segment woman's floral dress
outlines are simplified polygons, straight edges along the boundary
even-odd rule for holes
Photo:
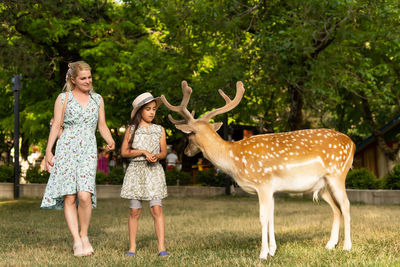
[[[89,101],[85,109],[80,105],[71,92],[69,92],[67,105],[64,117],[64,129],[61,136],[57,141],[53,167],[50,176],[42,201],[41,208],[46,209],[63,209],[64,205],[64,195],[76,194],[81,191],[91,192],[92,207],[95,208],[97,202],[95,180],[97,165],[97,147],[95,133],[97,127],[99,108],[101,101],[101,95],[94,93],[90,93]],[[65,93],[61,93],[61,100],[64,105]]]
[[[148,162],[144,156],[141,156],[132,158],[126,172],[121,191],[121,198],[144,200],[160,200],[167,197],[167,189],[164,170],[159,162],[152,163]],[[154,154],[160,153],[160,139],[162,136],[162,127],[153,123],[147,127],[139,126],[135,133],[134,140],[132,144],[132,149],[145,150]],[[130,132],[134,131],[131,127]]]

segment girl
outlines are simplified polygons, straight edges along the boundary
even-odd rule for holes
[[[45,168],[51,173],[41,205],[42,209],[64,209],[66,221],[74,241],[73,250],[75,256],[91,256],[94,252],[87,235],[92,211],[96,206],[96,195],[95,178],[97,166],[97,149],[95,133],[97,124],[100,133],[107,143],[107,148],[113,151],[115,144],[105,120],[104,103],[101,96],[93,92],[91,70],[90,66],[81,60],[70,64],[66,77],[66,83],[63,89],[64,93],[60,94],[56,100],[54,110],[54,120],[49,135],[45,159]],[[55,156],[53,157],[52,149],[62,126],[63,130],[57,142]],[[64,103],[67,96],[67,102],[64,114]],[[60,125],[63,120],[64,125]],[[79,233],[79,223],[81,228]]]
[[[143,93],[136,98],[132,103],[133,107],[131,114],[131,121],[124,138],[121,150],[122,156],[131,158],[131,161],[127,169],[121,191],[121,197],[130,199],[130,214],[128,222],[129,232],[129,250],[125,255],[132,256],[136,255],[136,237],[138,226],[138,222],[142,208],[142,200],[150,201],[149,205],[154,221],[155,230],[158,240],[158,256],[167,256],[170,254],[165,250],[164,237],[164,217],[162,209],[162,199],[167,197],[167,192],[164,172],[159,160],[166,158],[166,137],[164,128],[158,125],[152,123],[155,116],[157,107],[161,104],[161,98],[155,98],[149,93]]]

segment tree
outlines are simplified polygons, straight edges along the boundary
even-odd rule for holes
[[[399,4],[394,0],[379,2],[369,0],[355,1],[338,0],[272,1],[239,0],[219,1],[126,1],[122,3],[90,0],[70,1],[32,1],[10,0],[1,4],[0,13],[3,23],[1,27],[0,52],[1,63],[0,86],[6,89],[10,87],[10,77],[17,72],[24,75],[24,89],[21,93],[23,135],[32,142],[44,142],[48,133],[47,126],[52,113],[52,105],[63,84],[68,61],[85,59],[93,68],[95,88],[105,99],[107,119],[116,139],[120,139],[117,128],[128,123],[132,100],[140,93],[148,91],[156,95],[165,94],[172,104],[181,100],[179,88],[181,80],[187,80],[194,90],[189,108],[195,110],[198,116],[225,103],[215,91],[220,88],[233,97],[237,79],[244,81],[246,92],[241,104],[228,115],[227,121],[259,126],[262,131],[272,132],[319,127],[335,128],[350,135],[356,142],[373,133],[390,159],[397,155],[397,148],[388,148],[377,130],[399,114],[399,30]],[[6,135],[11,133],[12,95],[9,91],[0,91],[8,102],[0,107],[0,124]],[[169,141],[180,142],[182,137],[166,119],[167,110],[162,108],[158,111],[160,120],[168,129]],[[12,54],[11,59],[4,51]]]
[[[113,22],[112,17],[118,11],[116,6],[106,1],[93,1],[89,0],[75,1],[64,1],[60,2],[40,0],[32,1],[11,0],[0,4],[0,13],[2,20],[0,43],[2,68],[9,74],[13,72],[22,74],[24,78],[24,88],[21,92],[21,133],[24,139],[21,144],[44,141],[48,133],[48,123],[52,115],[52,108],[55,99],[60,92],[65,80],[68,62],[82,59],[82,51],[97,46],[97,42],[111,34],[108,29]],[[2,124],[4,128],[10,130],[11,113],[9,109],[1,115]],[[0,81],[1,86],[10,84],[5,75]],[[88,63],[94,65],[92,61]]]

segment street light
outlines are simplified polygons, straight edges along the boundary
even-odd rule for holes
[[[12,89],[14,93],[14,199],[18,199],[19,197],[19,180],[20,176],[19,169],[19,92],[22,88],[22,84],[21,83],[22,78],[20,75],[16,75],[12,78],[12,83],[13,81],[14,85]]]

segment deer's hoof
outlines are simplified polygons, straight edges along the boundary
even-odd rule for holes
[[[331,250],[335,248],[337,243],[338,242],[329,241],[325,247],[326,249]]]
[[[267,260],[269,252],[267,251],[261,251],[259,258],[263,260]]]
[[[274,256],[276,251],[276,246],[271,246],[273,247],[270,247],[269,251],[269,255],[272,256]]]
[[[349,251],[350,249],[351,251],[352,243],[350,242],[345,242],[344,247],[343,245],[343,250]]]

